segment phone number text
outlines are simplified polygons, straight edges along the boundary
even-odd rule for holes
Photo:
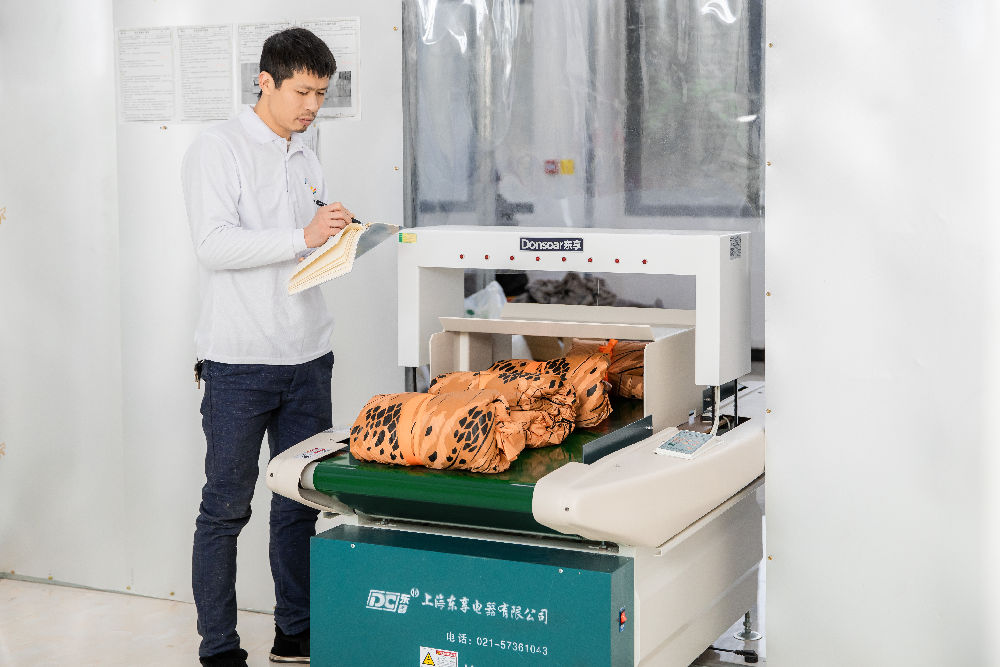
[[[535,654],[543,656],[548,656],[548,650],[547,646],[515,641],[503,640],[495,640],[490,637],[477,637],[476,642],[478,646],[490,648],[496,648],[507,651],[522,653]]]

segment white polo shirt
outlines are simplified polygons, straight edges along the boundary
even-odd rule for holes
[[[199,263],[201,303],[195,338],[196,357],[226,363],[297,364],[315,359],[330,351],[333,319],[318,288],[288,296],[287,283],[306,247],[303,230],[317,211],[314,200],[327,198],[319,160],[300,134],[293,134],[290,143],[272,131],[248,106],[237,116],[202,133],[187,151],[182,164],[183,189],[193,243]]]

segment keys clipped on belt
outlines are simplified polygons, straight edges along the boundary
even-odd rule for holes
[[[198,389],[202,388],[201,387],[201,379],[204,360],[197,360],[193,367],[195,380]]]

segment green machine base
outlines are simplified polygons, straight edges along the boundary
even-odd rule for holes
[[[471,667],[546,665],[557,666],[633,665],[633,560],[616,555],[361,526],[341,525],[314,537],[311,543],[311,664],[321,667],[340,665]]]

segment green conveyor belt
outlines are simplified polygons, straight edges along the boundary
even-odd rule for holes
[[[506,472],[493,474],[399,466],[353,460],[346,452],[318,462],[313,475],[313,487],[366,515],[509,530],[545,533],[554,532],[534,521],[531,508],[534,485],[541,477],[571,461],[581,461],[584,445],[642,417],[642,401],[620,399],[612,401],[613,411],[610,417],[595,427],[575,430],[562,445],[523,451]]]

